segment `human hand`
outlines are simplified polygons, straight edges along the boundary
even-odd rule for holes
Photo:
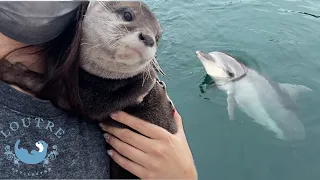
[[[108,153],[114,161],[122,167],[138,177],[142,179],[198,179],[193,157],[188,144],[184,131],[181,117],[176,111],[174,117],[178,126],[178,132],[174,135],[165,130],[165,129],[132,116],[124,112],[119,112],[110,116],[115,120],[132,128],[145,136],[139,134],[128,129],[123,129],[101,125],[102,129],[110,134],[105,134],[107,142],[116,150],[110,150]]]

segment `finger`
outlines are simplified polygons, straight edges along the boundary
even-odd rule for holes
[[[154,142],[150,138],[143,136],[128,129],[117,128],[108,126],[100,125],[101,126],[103,130],[116,137],[122,141],[144,152],[149,152],[147,151],[151,148],[150,147]]]
[[[143,167],[142,166],[127,159],[115,151],[113,150],[108,151],[108,153],[113,160],[119,165],[126,170],[130,172],[136,176],[140,178],[144,176],[145,173],[146,175],[147,170]]]
[[[136,117],[130,115],[124,112],[118,112],[111,115],[112,119],[113,119],[119,122],[128,126],[142,134],[153,139],[160,139],[169,135],[170,133],[164,129],[158,126],[147,122],[143,120]]]
[[[123,142],[117,138],[111,135],[105,134],[106,139],[109,144],[119,153],[123,156],[132,161],[144,167],[146,167],[148,166],[147,161],[148,163],[148,158],[146,153],[138,149]]]

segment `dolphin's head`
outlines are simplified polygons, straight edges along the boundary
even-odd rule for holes
[[[207,54],[201,51],[197,51],[196,54],[199,60],[200,60],[204,67],[208,75],[212,78],[217,82],[225,82],[236,79],[240,78],[246,74],[247,70],[247,68],[241,63],[234,58],[224,53],[220,52],[211,52]]]

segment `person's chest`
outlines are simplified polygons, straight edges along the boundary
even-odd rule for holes
[[[80,121],[74,118],[70,118],[63,116],[52,118],[38,117],[12,112],[12,110],[4,109],[1,106],[0,111],[0,178],[24,178],[28,179],[55,178],[83,178],[87,179],[94,178],[109,178],[109,158],[106,151],[106,144],[98,126]]]

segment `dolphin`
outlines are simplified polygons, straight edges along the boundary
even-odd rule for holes
[[[214,81],[218,88],[227,94],[228,111],[229,119],[234,121],[234,110],[237,105],[240,109],[255,121],[254,122],[259,124],[271,131],[275,133],[276,137],[283,140],[305,140],[305,130],[304,126],[299,119],[297,113],[297,106],[296,101],[299,94],[306,92],[311,92],[312,90],[306,86],[290,84],[283,84],[272,81],[258,73],[254,70],[247,67],[245,65],[229,55],[222,52],[211,52],[207,54],[201,51],[196,51],[197,58],[200,60],[207,73]]]

